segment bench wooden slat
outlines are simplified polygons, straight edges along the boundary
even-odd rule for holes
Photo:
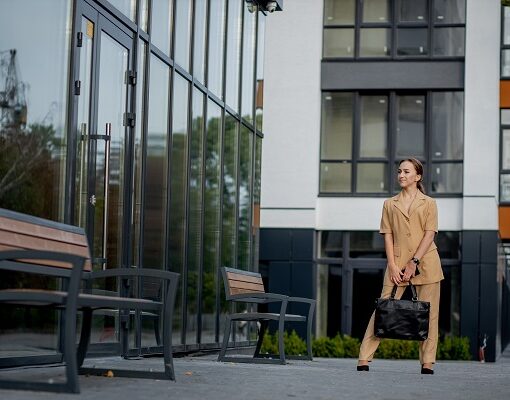
[[[244,294],[247,293],[261,293],[260,291],[256,290],[248,289],[230,288],[230,295]]]
[[[21,221],[4,217],[0,217],[0,231],[6,231],[36,237],[78,245],[83,246],[88,246],[86,236],[75,233],[61,230],[55,228],[36,225]]]
[[[266,292],[265,291],[263,284],[256,284],[247,282],[243,282],[231,280],[230,279],[229,284],[230,288],[249,289],[258,291],[262,292]]]
[[[258,283],[263,284],[262,278],[259,276],[257,277],[249,275],[246,275],[238,273],[227,272],[226,274],[228,280],[244,281],[245,282]]]

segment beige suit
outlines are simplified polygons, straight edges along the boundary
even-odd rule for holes
[[[432,231],[437,232],[438,222],[436,201],[422,193],[418,192],[407,214],[401,198],[401,193],[389,199],[384,202],[380,228],[380,233],[385,234],[389,233],[393,234],[395,263],[399,267],[403,269],[415,253],[426,231]],[[437,346],[440,288],[440,281],[444,278],[436,245],[434,241],[421,259],[419,267],[420,274],[410,280],[416,286],[419,299],[431,302],[429,333],[428,339],[420,343],[420,363],[435,363]],[[371,360],[381,340],[374,336],[374,314],[373,313],[360,348],[359,360]],[[386,270],[381,298],[389,298],[393,285]],[[396,298],[401,297],[408,282],[400,283]]]

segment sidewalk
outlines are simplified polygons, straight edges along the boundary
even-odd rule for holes
[[[138,379],[93,377],[80,376],[81,395],[0,390],[0,400],[22,400],[97,399],[118,400],[145,399],[158,400],[162,399],[197,400],[253,399],[366,399],[370,400],[387,399],[401,400],[430,399],[460,399],[464,400],[477,399],[501,400],[510,398],[510,348],[494,363],[442,361],[436,365],[434,376],[420,375],[418,360],[376,360],[372,363],[370,372],[356,372],[356,359],[330,359],[318,358],[313,361],[290,361],[287,366],[226,363],[217,363],[214,355],[180,358],[174,359],[177,382]],[[121,368],[130,363],[139,368],[161,369],[162,360],[158,358],[128,361],[117,358],[89,359],[87,363],[115,363]],[[42,379],[54,378],[56,374],[63,376],[63,367],[45,367],[11,371],[6,374]]]

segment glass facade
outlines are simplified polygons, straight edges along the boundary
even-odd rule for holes
[[[51,8],[47,2],[27,0],[13,2],[1,1],[0,36],[0,207],[84,227],[92,243],[95,269],[121,265],[132,267],[165,269],[181,273],[174,317],[173,345],[182,350],[218,347],[224,303],[219,268],[224,265],[251,270],[256,268],[258,213],[252,209],[259,207],[262,112],[264,15],[249,12],[243,0],[119,0],[101,3],[79,0],[52,0]],[[31,349],[58,349],[57,315],[36,311],[29,313],[1,308],[0,333],[22,329],[42,339]],[[128,340],[130,351],[149,352],[158,347],[153,327],[154,317],[133,319],[129,338],[120,337],[117,315],[100,316],[93,333],[93,342],[114,343]],[[150,297],[151,283],[146,281],[140,289]],[[102,290],[116,290],[115,282],[106,282]],[[101,14],[101,5],[109,9],[109,20]],[[16,275],[1,278],[21,280]],[[40,40],[33,41],[34,31]]]

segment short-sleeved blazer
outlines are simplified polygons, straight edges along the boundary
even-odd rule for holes
[[[425,231],[430,230],[436,232],[438,231],[438,221],[437,206],[435,200],[419,191],[411,205],[408,214],[402,201],[402,193],[386,200],[383,207],[380,229],[380,234],[393,233],[395,263],[398,267],[403,269],[407,263],[414,255],[424,235]],[[416,285],[435,283],[444,279],[443,273],[439,256],[436,245],[433,241],[425,255],[421,258],[419,268],[420,274],[411,279],[412,283]],[[393,286],[393,285],[386,270],[384,281],[384,285],[388,285]]]

